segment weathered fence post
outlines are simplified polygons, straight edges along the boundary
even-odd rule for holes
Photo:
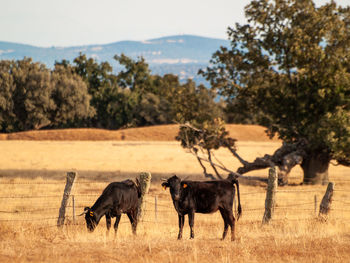
[[[319,216],[324,217],[329,213],[333,195],[335,183],[331,182],[328,183],[327,189],[323,198],[320,204]]]
[[[75,199],[73,194],[72,196],[72,210],[73,224],[77,223],[76,222],[75,217]]]
[[[275,205],[275,195],[277,190],[278,178],[278,168],[274,166],[269,169],[268,185],[267,188],[265,203],[265,210],[262,222],[264,224],[269,223],[273,216]]]
[[[139,200],[138,211],[138,216],[137,214],[138,222],[139,222],[142,220],[145,213],[146,203],[145,196],[148,192],[151,184],[151,173],[147,172],[144,172],[139,175],[139,179],[141,188],[141,196]]]
[[[314,198],[314,203],[315,217],[317,217],[317,195],[315,195]]]
[[[77,175],[77,173],[75,172],[67,172],[66,183],[66,185],[64,191],[60,209],[59,210],[59,215],[57,223],[57,227],[62,227],[64,223],[65,217],[66,208],[70,194],[71,191],[73,186],[74,181]]]
[[[155,221],[157,221],[158,205],[157,207],[157,195],[155,195]]]

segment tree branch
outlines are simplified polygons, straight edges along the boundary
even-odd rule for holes
[[[194,148],[194,150],[193,150],[196,157],[199,163],[203,170],[204,174],[204,176],[209,178],[213,180],[215,180],[215,178],[212,174],[208,174],[206,168],[203,164],[200,157],[198,155],[198,149]]]
[[[258,181],[267,182],[267,180],[268,179],[254,176],[244,176],[238,173],[224,167],[223,166],[216,163],[212,162],[212,165],[222,170],[234,175],[239,178],[242,178],[248,180],[253,180]],[[191,153],[197,157],[198,161],[201,161],[210,162],[209,160],[200,156],[192,151],[190,151]]]
[[[185,124],[181,124],[179,123],[180,128],[183,127],[189,128],[195,131],[202,133],[203,131],[194,127],[187,122]]]
[[[219,179],[222,179],[222,177],[218,172],[215,166],[212,161],[211,156],[211,151],[208,149],[207,148],[208,159],[212,167],[216,174]]]
[[[350,167],[350,161],[348,160],[342,159],[338,159],[340,160],[335,160],[337,161],[337,165],[341,165],[345,166]]]
[[[185,127],[199,133],[195,137],[199,140],[203,140],[203,142],[197,144],[205,157],[207,158],[200,157],[198,154],[198,149],[193,146],[195,145],[190,145],[187,134],[185,129],[185,138],[187,147],[192,151],[194,149],[196,157],[203,169],[206,176],[208,175],[202,161],[209,162],[218,179],[222,179],[222,177],[217,169],[217,168],[230,173],[234,172],[225,167],[218,161],[220,165],[213,162],[211,149],[216,149],[222,147],[227,148],[232,154],[242,165],[242,166],[237,169],[236,173],[241,177],[245,173],[255,170],[263,169],[275,166],[279,167],[279,183],[283,185],[287,183],[288,175],[293,167],[302,163],[303,160],[307,155],[305,151],[307,144],[308,144],[306,140],[302,139],[294,143],[283,143],[281,147],[276,150],[272,155],[266,154],[262,157],[256,158],[253,162],[249,162],[243,159],[236,151],[234,144],[235,140],[231,138],[226,138],[227,132],[220,130],[220,133],[216,134],[215,136],[210,134],[210,132],[193,127],[190,123],[180,124],[180,127]]]
[[[225,146],[233,155],[235,157],[240,161],[240,163],[244,165],[244,166],[248,164],[249,163],[242,158],[237,153],[233,148],[232,150],[232,147],[228,145],[225,145]]]
[[[267,154],[263,157],[259,157],[254,160],[254,162],[245,162],[243,166],[244,167],[239,167],[237,170],[238,173],[243,174],[249,172],[253,170],[263,169],[274,166],[275,165],[271,160],[271,155],[267,155]]]

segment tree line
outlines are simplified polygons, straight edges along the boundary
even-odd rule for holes
[[[223,116],[223,106],[215,101],[216,96],[214,92],[203,85],[198,85],[193,81],[189,79],[184,83],[180,83],[178,76],[171,74],[161,76],[152,74],[148,65],[142,57],[134,60],[122,54],[113,57],[123,68],[119,73],[113,73],[113,67],[107,62],[99,62],[92,58],[87,58],[85,54],[80,54],[72,63],[66,60],[56,62],[53,69],[47,68],[43,63],[33,62],[31,58],[25,58],[21,60],[0,60],[0,132],[12,132],[46,128],[44,129],[83,127],[92,127],[114,129],[152,125],[166,124],[191,120],[202,122],[218,116]]]

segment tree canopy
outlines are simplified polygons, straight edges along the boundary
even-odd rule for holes
[[[86,85],[79,76],[61,67],[57,67],[52,71],[42,64],[37,62],[33,62],[29,57],[22,60],[14,61],[0,61],[0,105],[1,109],[0,118],[0,130],[4,132],[19,131],[34,129],[68,126],[76,127],[77,120],[85,119],[93,115],[94,111],[90,106],[90,97],[87,91]]]
[[[181,83],[177,75],[168,74],[163,76],[153,75],[147,63],[142,57],[135,60],[122,54],[113,56],[122,68],[119,72],[114,72],[112,66],[107,62],[100,62],[83,54],[79,54],[72,63],[66,60],[55,63],[54,69],[48,69],[43,63],[33,62],[30,58],[14,61],[4,60],[0,61],[0,132],[22,131],[32,129],[82,127],[92,127],[114,129],[152,125],[166,124],[193,120],[202,121],[221,116],[221,105],[215,101],[216,94],[202,85],[198,85],[191,80]]]
[[[228,35],[231,42],[231,48],[222,47],[213,56],[211,62],[212,66],[201,72],[210,82],[212,86],[228,103],[228,108],[236,114],[236,119],[244,120],[251,119],[266,127],[269,135],[276,135],[283,140],[286,146],[295,145],[295,153],[299,158],[293,165],[300,164],[304,171],[304,180],[328,180],[328,164],[332,159],[341,164],[350,165],[350,7],[341,7],[332,2],[316,7],[312,0],[255,0],[246,6],[245,13],[248,23],[242,25],[238,24],[228,28]],[[281,166],[283,161],[277,158],[274,163]],[[289,150],[284,154],[292,154]],[[271,155],[268,161],[273,159]]]

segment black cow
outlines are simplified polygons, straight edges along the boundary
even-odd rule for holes
[[[96,200],[95,204],[91,207],[85,207],[84,211],[81,215],[85,214],[85,218],[88,230],[92,232],[98,224],[101,218],[105,215],[106,219],[107,230],[109,230],[111,226],[111,218],[116,216],[116,220],[114,225],[115,233],[117,233],[118,226],[122,213],[126,213],[128,216],[131,223],[132,227],[133,234],[136,234],[137,222],[138,201],[141,195],[141,190],[140,185],[138,180],[136,178],[136,184],[131,180],[127,180],[120,182],[114,182],[109,184],[104,190],[100,197]]]
[[[225,239],[229,225],[231,228],[231,240],[235,240],[235,219],[233,215],[233,200],[235,193],[234,183],[237,187],[238,205],[238,220],[242,211],[240,201],[239,184],[235,176],[231,175],[225,180],[202,181],[204,182],[196,181],[189,181],[187,180],[183,181],[175,175],[163,182],[162,184],[163,188],[169,187],[174,206],[178,214],[179,222],[179,230],[178,239],[182,239],[182,232],[186,214],[188,214],[190,229],[191,229],[190,238],[194,238],[194,233],[193,229],[194,223],[194,217],[195,213],[212,213],[219,210],[224,220],[224,230],[222,239]]]

